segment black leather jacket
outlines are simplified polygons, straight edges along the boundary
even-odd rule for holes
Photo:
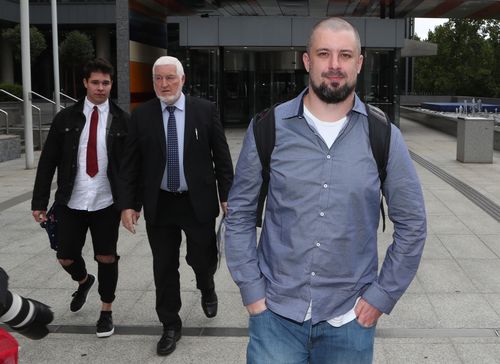
[[[33,211],[38,210],[47,211],[52,180],[57,167],[57,190],[55,196],[55,200],[58,204],[67,205],[71,197],[77,170],[78,149],[80,136],[85,124],[86,119],[83,113],[84,100],[82,99],[74,105],[59,112],[54,118],[39,160],[31,205]],[[108,162],[107,174],[110,183],[114,201],[117,202],[117,189],[119,172],[123,151],[129,115],[109,99],[109,114],[106,135]]]

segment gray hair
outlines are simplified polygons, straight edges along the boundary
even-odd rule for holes
[[[176,67],[177,75],[179,76],[183,76],[184,74],[184,70],[182,64],[176,57],[168,56],[162,56],[157,59],[154,64],[152,70],[153,76],[154,74],[155,67],[163,65],[173,65]]]
[[[359,54],[361,54],[361,43],[359,34],[356,28],[351,24],[345,20],[341,18],[335,17],[330,17],[332,18],[325,19],[315,24],[310,34],[307,45],[306,49],[309,54],[311,47],[316,30],[321,29],[329,29],[333,31],[350,31],[354,33],[356,43],[356,47]]]

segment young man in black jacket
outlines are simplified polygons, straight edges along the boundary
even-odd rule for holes
[[[77,313],[86,302],[88,294],[96,279],[94,275],[88,274],[82,252],[87,232],[90,228],[95,259],[98,265],[98,290],[102,303],[100,318],[97,322],[96,333],[98,337],[108,337],[114,333],[111,311],[118,279],[118,264],[117,245],[120,213],[115,206],[119,170],[129,116],[109,99],[114,73],[113,67],[107,60],[96,59],[86,63],[83,82],[87,92],[84,99],[58,113],[53,121],[39,161],[32,201],[32,213],[36,222],[47,221],[46,213],[49,200],[52,180],[56,169],[58,187],[55,196],[58,240],[57,257],[61,265],[79,285],[70,304],[70,310]]]

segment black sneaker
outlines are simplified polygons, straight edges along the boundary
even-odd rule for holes
[[[70,310],[73,312],[78,312],[83,307],[86,302],[88,294],[90,290],[94,284],[96,279],[94,275],[88,273],[88,278],[84,283],[79,285],[78,290],[74,292],[72,296],[73,298],[70,304]]]
[[[112,335],[114,332],[114,327],[112,319],[112,312],[110,311],[101,311],[100,317],[96,325],[96,333],[97,337],[102,338],[108,337]]]

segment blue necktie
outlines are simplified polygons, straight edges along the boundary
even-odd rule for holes
[[[175,106],[167,106],[166,108],[169,113],[169,116],[167,128],[167,189],[172,192],[178,191],[180,184],[179,163],[178,146],[178,142],[176,126],[176,121],[174,113],[176,108]]]

